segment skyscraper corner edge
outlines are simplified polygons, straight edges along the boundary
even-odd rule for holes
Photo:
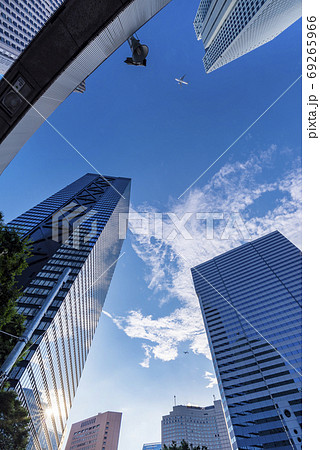
[[[31,265],[20,281],[23,288],[22,296],[17,300],[18,312],[26,315],[29,324],[36,319],[39,309],[45,302],[50,289],[66,267],[70,268],[66,282],[56,294],[32,335],[33,344],[24,357],[10,372],[9,379],[29,413],[31,418],[31,434],[28,448],[48,448],[57,449],[64,433],[66,422],[86,360],[121,249],[123,241],[119,236],[119,213],[129,213],[130,179],[117,177],[107,177],[96,174],[86,174],[11,222],[16,227],[21,229],[25,236],[30,236],[36,251],[32,257]],[[58,212],[57,221],[52,219]]]
[[[301,251],[289,240],[280,233],[276,231],[220,255],[199,266],[197,270],[192,272],[194,285],[199,300],[215,371],[231,438],[233,449],[252,447],[267,448],[274,447],[301,449],[302,434],[301,429],[301,294]]]
[[[301,17],[301,0],[255,0],[250,3],[243,0],[227,0],[223,3],[219,0],[213,4],[213,0],[201,0],[195,21],[195,28],[198,39],[202,39],[206,52],[202,60],[207,74],[242,56],[260,46],[272,40]],[[226,14],[226,7],[230,8]]]

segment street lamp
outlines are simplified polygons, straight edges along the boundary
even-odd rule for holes
[[[149,50],[148,46],[143,44],[140,44],[140,40],[135,38],[133,35],[128,38],[128,42],[132,53],[132,57],[128,57],[124,62],[129,65],[144,66],[146,66],[146,58],[148,54]]]

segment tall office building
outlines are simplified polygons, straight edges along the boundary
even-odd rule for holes
[[[28,408],[32,421],[29,448],[40,449],[57,449],[66,426],[66,422],[86,360],[121,248],[125,232],[119,237],[119,213],[128,213],[130,190],[130,180],[125,178],[104,177],[96,174],[87,174],[9,223],[25,237],[29,237],[33,244],[33,255],[29,260],[29,266],[21,275],[18,282],[23,289],[23,294],[18,300],[18,312],[25,315],[27,328],[36,325],[30,341],[34,343],[23,359],[10,371],[9,380],[17,392],[23,404]],[[61,274],[65,274],[65,282],[54,296],[45,315],[39,320],[39,313],[47,302],[48,298],[57,287]]]
[[[105,412],[76,423],[72,425],[65,450],[118,450],[118,445],[120,430],[121,418],[122,414],[118,412]]]
[[[162,417],[161,428],[161,444],[169,446],[174,441],[179,445],[183,439],[190,445],[197,446],[206,446],[208,450],[231,450],[231,446],[222,405],[220,400],[216,400],[213,405],[207,407],[189,406],[180,405],[174,407],[170,414]]]
[[[194,22],[194,26],[197,38],[202,40],[205,50],[203,61],[206,72],[210,72],[249,52],[273,39],[298,19],[301,15],[301,0],[201,0]]]
[[[233,449],[258,448],[301,449],[301,443],[301,280],[301,251],[279,232],[275,231],[267,235],[214,258],[192,269],[192,273],[204,320],[225,414],[231,438]]]
[[[144,444],[142,450],[161,450],[162,448],[161,443],[146,443],[148,444]]]
[[[42,27],[58,7],[62,4],[64,0],[37,0],[33,1],[27,0],[4,0],[0,2],[0,73],[4,74],[18,57],[20,54]]]

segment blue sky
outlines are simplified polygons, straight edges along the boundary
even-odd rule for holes
[[[165,213],[165,229],[173,228],[166,212],[173,212],[180,217],[187,212],[194,214],[187,225],[193,240],[185,240],[181,235],[172,241],[139,234],[133,223],[123,248],[125,254],[118,263],[104,309],[110,316],[102,315],[71,413],[70,423],[107,410],[123,411],[123,419],[119,450],[141,450],[143,442],[160,441],[160,418],[171,410],[174,394],[180,404],[190,403],[206,406],[218,395],[217,385],[207,389],[213,369],[210,361],[200,314],[190,278],[190,267],[244,242],[243,226],[252,238],[277,228],[299,246],[301,217],[300,189],[301,183],[301,80],[178,201],[180,195],[301,73],[301,21],[297,22],[273,41],[208,75],[202,67],[203,45],[196,40],[192,23],[199,2],[175,0],[137,33],[141,42],[148,44],[150,51],[146,68],[126,66],[123,62],[130,52],[126,43],[89,77],[86,94],[72,94],[48,120],[104,175],[132,177],[131,199],[133,211]],[[7,222],[92,169],[80,156],[45,123],[22,149],[0,178],[1,208]],[[225,217],[217,222],[216,240],[208,242],[204,237],[204,223],[194,218],[195,212],[218,212]],[[180,89],[174,78],[186,74],[189,85]],[[241,227],[232,226],[232,214],[241,214]],[[227,236],[220,238],[227,225]]]

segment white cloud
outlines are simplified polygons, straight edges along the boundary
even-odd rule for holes
[[[130,311],[127,317],[114,319],[115,324],[126,333],[129,337],[143,339],[157,345],[153,346],[143,344],[143,348],[145,352],[145,360],[140,364],[144,367],[149,367],[149,362],[152,356],[159,359],[166,361],[174,360],[178,355],[178,345],[183,342],[194,340],[196,341],[197,337],[202,336],[203,340],[199,344],[196,349],[200,348],[202,354],[203,348],[206,344],[201,316],[199,308],[195,307],[193,311],[191,308],[180,308],[175,310],[171,315],[157,319],[153,319],[152,316],[145,316],[139,311]]]
[[[118,317],[113,319],[117,326],[130,337],[144,340],[143,347],[146,357],[140,364],[144,367],[149,367],[151,357],[167,361],[173,360],[178,356],[179,346],[182,342],[189,342],[190,348],[195,354],[202,354],[210,358],[210,354],[197,297],[194,291],[190,268],[228,250],[244,243],[244,235],[236,224],[231,220],[234,214],[240,214],[247,232],[254,239],[277,229],[298,246],[301,246],[301,168],[296,168],[283,174],[281,179],[274,179],[270,182],[261,182],[265,170],[270,170],[274,164],[273,160],[277,147],[272,145],[269,149],[251,157],[243,163],[225,164],[202,189],[194,186],[180,201],[170,199],[170,212],[181,218],[187,213],[193,213],[186,226],[193,239],[187,239],[179,232],[174,240],[167,239],[174,226],[169,216],[164,215],[162,239],[155,231],[150,229],[148,234],[132,234],[132,245],[138,256],[145,262],[147,269],[146,281],[153,292],[162,294],[162,303],[173,298],[179,300],[180,306],[166,316],[157,318],[145,315],[140,311],[130,311],[126,317]],[[197,220],[195,214],[201,212],[222,212],[224,219],[214,221],[214,239],[208,240],[206,236],[205,220]],[[145,205],[137,211],[145,212],[160,213]],[[263,197],[271,194],[273,199],[269,199],[268,208],[263,207],[266,203]],[[135,232],[133,224],[131,231]]]
[[[212,388],[216,385],[218,384],[217,378],[214,375],[214,374],[208,371],[206,371],[204,377],[205,379],[209,381],[208,386],[207,384],[206,388]]]
[[[145,352],[145,358],[140,364],[141,366],[145,368],[149,368],[150,362],[150,360],[152,356],[152,346],[148,345],[143,343],[142,346]]]

